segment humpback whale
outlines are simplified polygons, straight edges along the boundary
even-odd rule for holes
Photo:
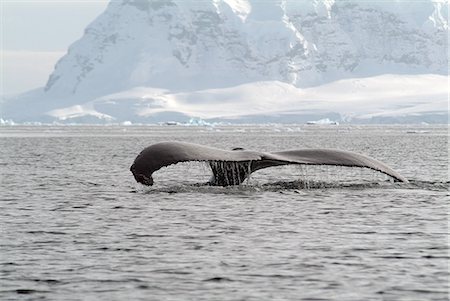
[[[231,150],[224,150],[212,147],[183,142],[161,142],[149,146],[139,153],[130,169],[136,181],[147,186],[153,185],[152,173],[163,167],[182,162],[195,161],[207,162],[211,168],[213,174],[209,184],[219,186],[240,185],[251,173],[264,168],[293,164],[310,165],[329,165],[368,168],[385,174],[400,182],[408,182],[408,180],[387,165],[377,160],[364,155],[348,151],[333,149],[305,149],[274,152],[270,153],[246,150],[242,148],[235,148]]]

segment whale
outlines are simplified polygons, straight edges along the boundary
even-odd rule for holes
[[[227,150],[185,142],[170,141],[153,144],[145,148],[138,154],[130,168],[136,182],[149,186],[154,184],[152,174],[163,167],[178,163],[195,161],[208,163],[212,171],[212,176],[208,184],[215,186],[225,186],[240,185],[255,171],[270,167],[289,165],[326,165],[368,168],[390,176],[394,181],[408,183],[407,179],[384,163],[368,156],[354,152],[335,149],[303,149],[272,152],[263,152],[247,150],[239,147]]]

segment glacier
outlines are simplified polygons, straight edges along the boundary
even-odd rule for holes
[[[88,25],[82,38],[71,45],[66,53],[58,62],[45,87],[19,95],[2,99],[0,118],[17,122],[49,122],[110,123],[129,122],[150,123],[169,120],[185,122],[192,118],[214,121],[241,122],[303,122],[328,118],[342,122],[427,122],[448,123],[448,2],[434,0],[407,2],[403,1],[289,0],[121,0],[110,2],[105,11]]]

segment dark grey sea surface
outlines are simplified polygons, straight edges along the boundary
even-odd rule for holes
[[[448,218],[449,210],[448,147],[448,126],[341,126],[266,125],[198,127],[163,126],[0,126],[1,182],[0,300],[404,300],[449,300],[449,271]],[[329,167],[278,167],[255,173],[249,181],[238,187],[213,187],[198,185],[209,180],[208,167],[200,163],[184,163],[162,169],[155,174],[155,186],[148,188],[136,184],[129,170],[134,158],[147,145],[168,140],[187,141],[227,149],[238,147],[263,151],[272,151],[302,148],[335,148],[363,153],[386,163],[409,179],[410,183],[393,183],[386,176],[364,169]]]

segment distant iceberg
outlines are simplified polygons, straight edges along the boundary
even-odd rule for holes
[[[0,125],[14,125],[16,124],[13,120],[9,119],[6,120],[2,118],[0,118]]]
[[[339,122],[337,121],[333,121],[328,118],[324,118],[316,121],[307,121],[306,124],[311,125],[339,125]]]
[[[190,118],[188,122],[187,121],[187,125],[194,126],[214,126],[215,124],[216,123],[211,123],[204,120],[200,118]]]

